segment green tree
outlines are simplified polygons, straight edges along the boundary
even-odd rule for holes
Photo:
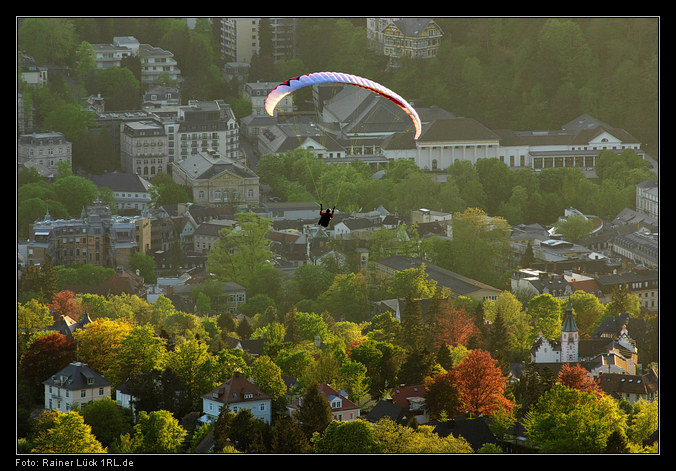
[[[75,410],[65,413],[58,411],[45,411],[41,416],[35,428],[35,437],[33,443],[32,453],[56,453],[60,454],[85,453],[105,453],[106,450],[92,433],[90,426],[85,423],[81,414]]]
[[[636,412],[631,419],[631,431],[629,435],[632,442],[636,444],[642,445],[643,441],[649,438],[652,434],[658,430],[659,422],[659,404],[657,398],[653,401],[648,401],[641,399],[635,405]]]
[[[208,255],[207,265],[210,272],[220,281],[234,281],[245,286],[248,285],[251,275],[261,268],[267,265],[272,256],[269,247],[270,241],[267,236],[271,226],[271,221],[251,213],[241,213],[235,216],[238,223],[236,228],[227,227],[219,231],[219,238],[214,244]]]
[[[92,401],[83,405],[80,411],[85,423],[91,427],[91,431],[97,439],[104,447],[108,447],[116,441],[122,435],[131,433],[133,424],[131,411],[119,405],[111,398],[106,397],[100,400]]]
[[[129,262],[130,268],[134,271],[138,270],[140,274],[144,279],[144,283],[154,284],[157,280],[157,275],[155,271],[155,263],[152,257],[140,251],[136,251],[131,255]]]
[[[370,309],[368,303],[368,287],[364,275],[360,273],[343,274],[336,275],[332,284],[319,298],[320,303],[322,303],[325,308],[335,319],[356,322],[361,322],[365,320],[369,317]]]
[[[543,394],[530,412],[526,414],[524,423],[530,442],[542,452],[547,453],[602,453],[606,448],[608,439],[614,431],[625,433],[625,418],[616,401],[607,395],[599,395],[592,392],[584,392],[557,384]]]
[[[559,221],[554,225],[556,232],[562,235],[564,240],[574,242],[584,238],[588,236],[593,228],[594,224],[593,220],[577,214],[568,217],[563,221]]]
[[[334,453],[344,454],[357,453],[371,453],[379,450],[374,439],[372,425],[368,422],[361,420],[354,420],[347,422],[332,421],[321,435],[316,434],[312,441],[313,449],[315,453],[325,454]]]
[[[62,202],[72,217],[79,217],[83,209],[94,202],[98,194],[98,190],[95,184],[91,181],[85,178],[78,176],[67,176],[58,179],[53,183],[54,189],[60,202]]]
[[[509,245],[509,228],[505,219],[498,217],[489,218],[485,211],[475,208],[468,208],[466,211],[454,214],[452,222],[453,238],[448,245],[447,263],[444,259],[440,259],[442,266],[474,279],[488,283],[496,283],[507,267],[510,252]]]
[[[251,366],[251,374],[257,386],[265,393],[274,399],[277,399],[285,395],[287,390],[286,385],[281,377],[281,368],[274,363],[268,356],[263,356],[256,359]]]
[[[166,367],[174,371],[179,378],[187,385],[192,400],[197,401],[201,395],[206,393],[215,387],[220,379],[218,373],[218,363],[216,358],[208,352],[208,347],[206,343],[193,339],[183,342],[167,355]]]
[[[273,426],[273,435],[271,448],[271,452],[276,454],[299,453],[308,453],[313,450],[299,423],[291,416],[284,414],[276,417]]]
[[[294,412],[294,416],[301,426],[309,440],[315,432],[323,433],[326,428],[333,420],[333,415],[331,407],[328,401],[321,392],[317,383],[313,383],[306,388],[298,409]]]
[[[552,339],[560,337],[560,333],[562,318],[562,308],[560,303],[550,294],[542,294],[532,298],[527,307],[527,312],[534,324],[534,332],[537,333],[541,332],[545,338]]]
[[[472,448],[464,438],[456,437],[451,434],[446,437],[440,437],[434,430],[434,426],[424,425],[414,428],[400,425],[389,419],[381,419],[373,427],[373,434],[377,447],[378,452],[383,453],[409,454],[418,453],[423,453],[427,454],[436,453],[458,454],[463,453],[472,453]]]
[[[167,353],[165,345],[165,340],[155,335],[153,328],[149,325],[142,326],[134,326],[130,332],[122,339],[114,357],[112,361],[113,365],[110,373],[110,380],[116,385],[120,385],[123,381],[135,377],[143,372],[164,368],[164,363]]]
[[[425,264],[422,264],[420,268],[412,268],[396,272],[392,277],[387,280],[388,290],[389,297],[404,297],[410,295],[414,298],[432,298],[436,290],[437,281],[430,279],[426,272]]]
[[[145,411],[139,411],[138,423],[134,427],[134,434],[132,438],[132,448],[134,452],[141,453],[178,453],[181,449],[186,435],[186,431],[173,416],[169,411],[163,410],[157,410],[149,413]]]

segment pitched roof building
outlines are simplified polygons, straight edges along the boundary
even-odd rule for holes
[[[89,402],[111,397],[112,384],[101,375],[96,372],[85,363],[74,361],[41,383],[45,386],[44,395],[46,409],[67,412],[73,409],[75,405],[81,406]]]
[[[223,407],[227,407],[232,412],[236,414],[243,409],[249,409],[252,413],[254,418],[263,420],[267,423],[271,423],[271,416],[272,398],[259,389],[256,385],[247,380],[241,373],[235,372],[231,378],[210,392],[202,396],[203,411],[205,415],[199,420],[206,422],[210,422],[215,421]]]

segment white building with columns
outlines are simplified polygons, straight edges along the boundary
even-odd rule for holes
[[[582,115],[562,126],[560,130],[533,131],[493,130],[471,118],[453,117],[423,123],[423,132],[417,141],[394,136],[382,143],[382,154],[390,160],[405,158],[412,160],[423,170],[444,170],[457,161],[467,160],[474,164],[482,158],[498,158],[511,168],[531,168],[537,171],[549,168],[570,167],[593,169],[596,163],[596,156],[603,150],[611,150],[619,154],[626,149],[632,149],[642,156],[641,143],[627,131],[612,127],[588,115]]]

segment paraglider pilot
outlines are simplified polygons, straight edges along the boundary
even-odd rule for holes
[[[328,210],[324,211],[321,203],[320,204],[320,216],[321,216],[318,222],[318,224],[324,227],[328,227],[330,221],[334,216],[335,210],[335,206],[333,207],[333,211],[330,209],[326,209]]]

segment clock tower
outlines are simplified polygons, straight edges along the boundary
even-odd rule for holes
[[[562,323],[561,334],[561,362],[565,363],[569,362],[574,363],[578,362],[579,332],[574,317],[571,302],[569,297],[568,304]]]

